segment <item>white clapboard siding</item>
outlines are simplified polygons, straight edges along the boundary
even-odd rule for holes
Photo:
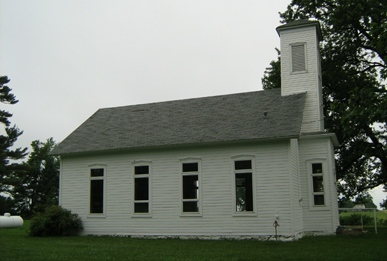
[[[291,188],[292,220],[293,218],[292,227],[292,233],[295,234],[302,233],[303,229],[303,222],[302,209],[300,201],[301,195],[301,179],[299,169],[299,152],[298,139],[291,139],[290,142],[290,178],[289,180]]]
[[[250,235],[254,236],[275,234],[273,223],[276,219],[280,225],[279,232],[282,235],[294,236],[300,233],[311,231],[333,232],[338,223],[336,196],[334,182],[332,146],[328,137],[320,138],[296,139],[273,142],[262,142],[248,145],[208,146],[200,148],[191,148],[187,147],[176,149],[155,150],[112,153],[90,156],[62,157],[61,166],[62,173],[60,187],[60,204],[80,215],[83,221],[85,234],[165,235],[218,235],[227,236]],[[252,216],[234,216],[233,156],[253,156],[255,164],[255,200],[256,214]],[[181,160],[188,157],[199,158],[201,163],[200,185],[201,193],[201,216],[181,216]],[[144,160],[151,162],[151,217],[138,217],[133,214],[133,161]],[[103,164],[106,168],[106,181],[105,217],[101,218],[92,217],[88,214],[89,200],[89,166],[93,164]],[[311,193],[307,170],[307,162],[314,159],[325,159],[330,173],[326,173],[324,177],[327,205],[333,206],[319,211],[312,210],[309,204]]]
[[[290,189],[289,182],[293,179],[289,174],[289,140],[281,142],[264,142],[253,145],[213,147],[204,147],[200,149],[176,149],[152,151],[117,153],[95,156],[62,157],[62,164],[61,189],[60,195],[61,205],[80,215],[83,221],[86,234],[120,234],[143,235],[274,235],[273,221],[278,213],[281,232],[285,235],[291,235],[299,228],[293,229],[295,219],[293,215],[292,202],[294,190],[299,188]],[[233,201],[233,156],[240,155],[253,155],[255,164],[256,216],[239,216],[233,215],[234,210]],[[201,216],[195,217],[181,217],[181,185],[180,160],[187,157],[201,158]],[[145,160],[150,161],[152,166],[151,181],[151,217],[134,217],[133,212],[133,164],[134,160]],[[106,181],[105,218],[94,218],[88,216],[89,186],[89,168],[90,164],[106,164]],[[300,213],[294,216],[299,219]]]
[[[334,166],[334,160],[333,156],[332,143],[329,137],[313,138],[309,138],[301,139],[299,143],[300,159],[301,186],[302,190],[303,221],[304,227],[304,232],[321,231],[327,233],[333,233],[338,224],[338,220],[337,197],[335,183],[335,176],[333,172]],[[312,161],[322,162],[324,165],[324,174],[323,178],[324,182],[324,194],[326,206],[322,207],[318,206],[314,208],[313,203],[312,187],[311,178],[311,174],[308,170],[308,164]]]

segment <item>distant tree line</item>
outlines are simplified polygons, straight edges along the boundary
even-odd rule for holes
[[[342,208],[352,208],[356,205],[364,205],[366,209],[367,208],[377,208],[373,201],[373,197],[368,193],[364,193],[366,194],[362,194],[356,197],[356,199],[352,200],[348,198],[344,198],[339,201],[339,207]]]

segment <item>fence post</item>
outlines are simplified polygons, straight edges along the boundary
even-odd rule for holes
[[[377,225],[376,212],[376,208],[374,208],[374,218],[375,230],[375,234],[377,234]]]

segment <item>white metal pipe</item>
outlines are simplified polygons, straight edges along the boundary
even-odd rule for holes
[[[374,220],[375,230],[375,234],[377,234],[377,224],[376,211],[376,207],[374,210]]]

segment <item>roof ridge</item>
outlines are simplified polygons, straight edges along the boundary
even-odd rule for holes
[[[198,100],[205,99],[218,98],[231,96],[240,95],[245,95],[254,93],[265,92],[273,92],[277,91],[277,92],[281,89],[279,88],[272,88],[274,89],[250,91],[246,92],[234,93],[215,95],[199,97],[184,98],[182,99],[170,100],[154,102],[143,103],[137,104],[125,105],[109,107],[105,107],[99,108],[99,110],[112,109],[130,107],[139,106],[154,105],[167,103],[180,102]]]

